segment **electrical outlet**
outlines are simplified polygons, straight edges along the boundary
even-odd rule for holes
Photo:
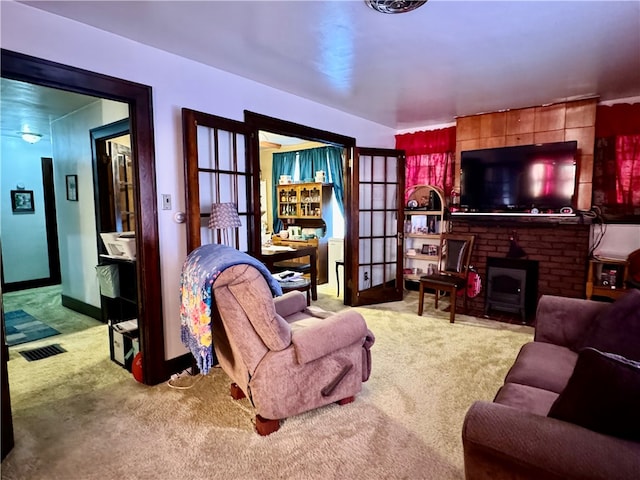
[[[165,210],[171,210],[172,207],[171,202],[171,195],[169,194],[162,194],[162,209]]]

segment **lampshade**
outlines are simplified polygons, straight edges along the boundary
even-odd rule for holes
[[[223,229],[240,227],[241,223],[234,203],[215,203],[211,205],[211,212],[209,220],[209,229]]]

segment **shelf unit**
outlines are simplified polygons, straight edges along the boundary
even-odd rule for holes
[[[610,298],[615,300],[621,296],[627,291],[626,282],[628,279],[628,260],[604,259],[595,259],[591,258],[589,264],[586,286],[586,298],[589,299],[593,296]]]
[[[413,208],[407,208],[404,212],[405,217],[403,254],[404,260],[404,271],[403,275],[405,282],[418,282],[421,276],[428,273],[430,267],[436,270],[439,258],[438,251],[440,247],[441,234],[447,231],[448,225],[445,216],[445,200],[443,191],[437,187],[429,185],[416,185],[407,189],[407,202],[415,201],[418,205]]]
[[[332,184],[312,183],[300,183],[296,184],[286,184],[277,186],[278,213],[278,218],[284,220],[307,219],[323,219],[323,214],[327,209],[331,200],[332,188]]]
[[[328,280],[327,254],[328,250],[328,239],[332,237],[333,218],[331,205],[333,189],[333,184],[314,182],[310,183],[304,183],[282,184],[277,186],[277,195],[278,217],[283,223],[283,229],[292,226],[298,226],[304,229],[315,229],[317,238],[306,240],[291,237],[287,240],[280,239],[276,234],[273,239],[274,244],[287,245],[289,241],[296,245],[302,245],[306,242],[312,242],[317,249],[318,284],[325,284]]]
[[[131,349],[137,350],[138,328],[122,333],[117,331],[113,326],[126,321],[138,318],[138,304],[136,262],[134,260],[118,259],[105,255],[100,255],[100,267],[105,267],[109,269],[108,278],[100,278],[102,322],[109,324],[110,359],[130,371],[133,355],[127,355]],[[102,282],[114,282],[116,287]]]

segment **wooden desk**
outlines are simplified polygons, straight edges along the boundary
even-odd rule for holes
[[[262,248],[260,259],[271,271],[273,268],[273,264],[276,262],[284,261],[307,256],[310,256],[310,271],[311,291],[312,299],[317,301],[317,262],[316,249],[315,247],[306,246],[288,250],[270,251]]]

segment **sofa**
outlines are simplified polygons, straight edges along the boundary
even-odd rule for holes
[[[612,303],[545,295],[540,298],[536,314],[534,340],[523,346],[493,401],[476,401],[468,410],[464,420],[462,434],[465,476],[466,480],[539,479],[640,479],[640,290],[631,290]]]

